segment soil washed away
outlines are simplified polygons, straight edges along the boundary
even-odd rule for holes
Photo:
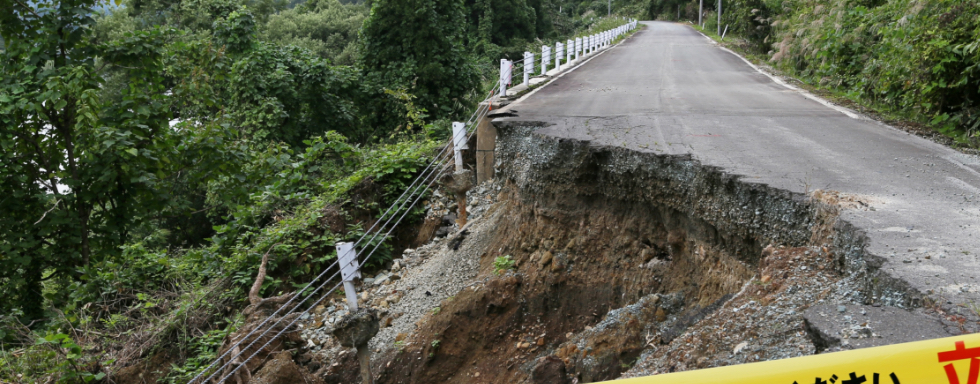
[[[819,190],[807,197],[747,182],[685,157],[664,156],[535,135],[533,124],[499,124],[497,179],[470,192],[471,225],[407,253],[378,276],[360,284],[360,297],[380,312],[382,329],[372,341],[372,371],[378,383],[581,383],[799,356],[849,347],[849,340],[880,337],[881,331],[859,322],[829,343],[818,336],[829,332],[806,326],[805,311],[812,306],[860,305],[913,307],[921,304],[919,298],[902,284],[877,275],[874,261],[863,253],[863,235],[838,218],[838,211],[863,206],[857,197]],[[337,298],[328,309],[317,309],[302,333],[308,344],[302,360],[328,382],[356,382],[357,360],[328,336],[332,322],[343,312],[343,301]],[[449,196],[436,197],[429,202],[429,208],[450,205]]]

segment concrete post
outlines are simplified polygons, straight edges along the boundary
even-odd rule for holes
[[[717,25],[718,23],[717,30],[717,34],[720,36],[722,34],[721,30],[721,26],[722,6],[722,0],[718,0]]]
[[[354,244],[349,242],[336,243],[336,247],[342,275],[342,279],[350,313],[358,311],[357,294],[352,281],[356,278],[360,278],[361,276],[358,263],[356,250],[354,248]]]
[[[555,69],[556,69],[560,70],[561,66],[561,59],[563,55],[563,46],[561,42],[556,42],[555,45]]]
[[[524,55],[523,68],[523,86],[529,86],[529,82],[530,74],[532,73],[535,66],[534,63],[534,57],[533,53],[525,51]]]
[[[360,371],[362,379],[361,384],[372,384],[374,383],[370,368],[370,350],[368,346],[369,340],[376,335],[380,328],[379,319],[375,310],[366,309],[362,311],[352,312],[346,315],[337,323],[337,327],[332,332],[333,335],[342,346],[356,348],[357,357],[360,363]]]
[[[477,157],[477,183],[479,184],[491,179],[494,177],[495,145],[495,141],[497,134],[496,128],[491,123],[491,119],[485,116],[477,122]]]
[[[467,149],[467,133],[465,123],[459,122],[452,122],[453,134],[453,145],[456,173],[458,174],[464,171],[462,150]],[[458,215],[457,222],[461,228],[467,221],[467,214],[466,210],[467,202],[466,192],[456,193],[457,201]]]
[[[456,171],[463,171],[463,164],[462,149],[468,149],[466,144],[467,138],[467,134],[465,124],[461,122],[452,122],[453,138],[453,147]]]
[[[501,59],[500,72],[500,81],[499,88],[501,96],[506,96],[507,87],[510,83],[512,66],[511,62],[505,59]]]
[[[580,52],[582,48],[582,38],[575,38],[575,59],[578,60],[580,56]]]
[[[575,44],[573,40],[570,39],[566,41],[565,56],[566,54],[566,65],[572,61],[573,52],[575,49]]]
[[[541,70],[542,75],[547,75],[547,68],[550,61],[550,46],[542,46]]]

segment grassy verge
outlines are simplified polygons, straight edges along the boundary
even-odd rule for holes
[[[720,45],[733,51],[745,58],[764,71],[780,77],[785,81],[833,103],[853,110],[863,115],[907,132],[933,141],[968,154],[980,155],[980,147],[958,141],[953,137],[941,133],[927,124],[908,119],[903,113],[876,106],[843,91],[801,78],[778,68],[769,65],[769,56],[753,50],[747,40],[737,35],[728,34],[723,38],[716,33],[714,28],[702,28],[696,25],[689,25]]]

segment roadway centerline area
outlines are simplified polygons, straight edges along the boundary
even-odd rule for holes
[[[645,28],[626,41],[553,82],[526,99],[508,106],[519,116],[499,118],[496,123],[540,122],[545,125],[534,132],[539,135],[588,141],[595,146],[613,146],[666,155],[689,155],[704,165],[715,166],[750,183],[758,183],[800,194],[821,190],[831,191],[861,203],[845,209],[839,218],[867,234],[866,252],[881,272],[907,283],[910,291],[953,306],[980,302],[980,169],[980,159],[868,119],[855,119],[772,80],[739,57],[709,41],[690,26],[666,22],[644,22]],[[889,304],[887,297],[868,298]]]

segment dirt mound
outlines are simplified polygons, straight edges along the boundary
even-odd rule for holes
[[[281,351],[275,355],[273,359],[264,364],[262,368],[257,371],[249,383],[252,384],[294,384],[298,383],[313,384],[324,384],[323,380],[312,374],[305,368],[301,367],[294,362],[292,354],[287,351]]]

